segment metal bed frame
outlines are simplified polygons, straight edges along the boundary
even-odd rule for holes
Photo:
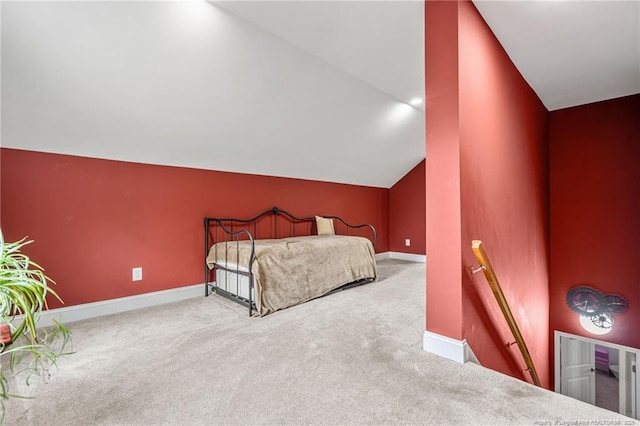
[[[250,317],[256,309],[255,301],[251,295],[254,288],[254,279],[251,267],[255,259],[255,242],[259,231],[257,223],[269,217],[273,217],[273,225],[269,227],[272,232],[263,239],[269,239],[311,235],[316,225],[316,216],[299,218],[277,207],[273,207],[249,219],[204,217],[205,296],[209,296],[213,292],[248,307]],[[221,242],[225,242],[225,252],[228,253],[228,244],[234,244],[239,251],[239,241],[250,241],[251,250],[249,263],[246,271],[240,269],[240,265],[236,264],[235,268],[231,267],[226,262],[224,266],[216,263],[213,268],[209,269],[206,260],[212,245]],[[224,290],[211,281],[211,274],[218,270],[236,273],[236,294],[229,291],[228,280],[225,280],[226,286]],[[336,220],[345,227],[347,236],[356,229],[368,228],[372,233],[371,241],[375,247],[377,236],[375,228],[369,224],[351,225],[338,216],[327,215],[322,217]],[[248,299],[239,295],[240,276],[247,276],[249,284]],[[286,236],[278,235],[278,217],[289,223],[289,232]],[[363,280],[345,285],[339,289],[356,284],[360,284],[367,280]],[[218,238],[219,230],[222,231],[222,241]],[[253,233],[249,231],[253,227]]]

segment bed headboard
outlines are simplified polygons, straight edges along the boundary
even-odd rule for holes
[[[311,217],[297,217],[290,213],[277,207],[274,207],[248,219],[204,217],[207,245],[209,241],[222,241],[244,239],[269,239],[313,235],[317,232],[315,216]],[[375,228],[369,224],[351,225],[340,217],[331,215],[317,215],[327,218],[334,219],[335,234],[362,236],[369,238],[375,247],[377,236]]]

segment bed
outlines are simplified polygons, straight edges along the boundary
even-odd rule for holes
[[[205,261],[205,297],[213,292],[247,306],[250,316],[256,314],[261,316],[290,307],[344,288],[377,280],[377,270],[374,247],[376,240],[376,230],[371,224],[351,225],[338,216],[297,217],[276,207],[248,219],[204,217]]]

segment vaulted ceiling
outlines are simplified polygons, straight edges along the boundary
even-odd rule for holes
[[[390,187],[425,156],[423,107],[408,105],[411,99],[424,96],[424,5],[422,1],[282,1],[230,2],[196,0],[175,2],[2,2],[2,146],[112,159],[387,187]],[[638,1],[477,1],[473,1],[527,81],[551,110],[640,92],[640,9]]]
[[[339,50],[340,37],[328,39],[336,45],[323,51],[344,51],[344,57],[322,57],[214,4],[199,0],[187,2],[4,2],[2,13],[2,146],[120,160],[388,187],[424,158],[424,112],[407,104],[406,96],[423,96],[422,63],[413,57],[422,57],[423,22],[420,3],[374,6],[372,14],[358,5],[340,3],[328,9],[316,3],[318,15],[339,17],[343,6],[348,20],[343,24],[321,22],[326,35],[336,28],[346,39]],[[347,22],[358,18],[363,46],[348,38],[354,35]],[[371,50],[386,38],[388,46],[377,59]],[[409,28],[396,32],[397,21]],[[394,16],[396,24],[381,25]],[[371,66],[373,70],[364,77],[360,74]],[[390,59],[402,62],[396,70]],[[372,37],[373,29],[380,29],[380,34]],[[311,33],[322,29],[309,27]]]
[[[553,110],[634,94],[640,92],[640,0],[575,1],[496,1],[474,0],[475,5],[525,79],[538,95],[548,109]]]
[[[416,1],[393,2],[331,1],[212,1],[217,5],[248,21],[364,82],[374,88],[402,102],[407,102],[424,96],[424,3]]]

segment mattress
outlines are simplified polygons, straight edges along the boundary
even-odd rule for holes
[[[229,263],[221,262],[216,265],[230,270],[216,268],[216,277],[215,286],[227,292],[245,299],[249,301],[249,291],[250,287],[249,282],[249,277],[245,275],[239,274],[233,271],[249,272],[246,267],[239,266],[234,263]],[[255,292],[252,288],[251,293],[251,300],[255,302]]]

